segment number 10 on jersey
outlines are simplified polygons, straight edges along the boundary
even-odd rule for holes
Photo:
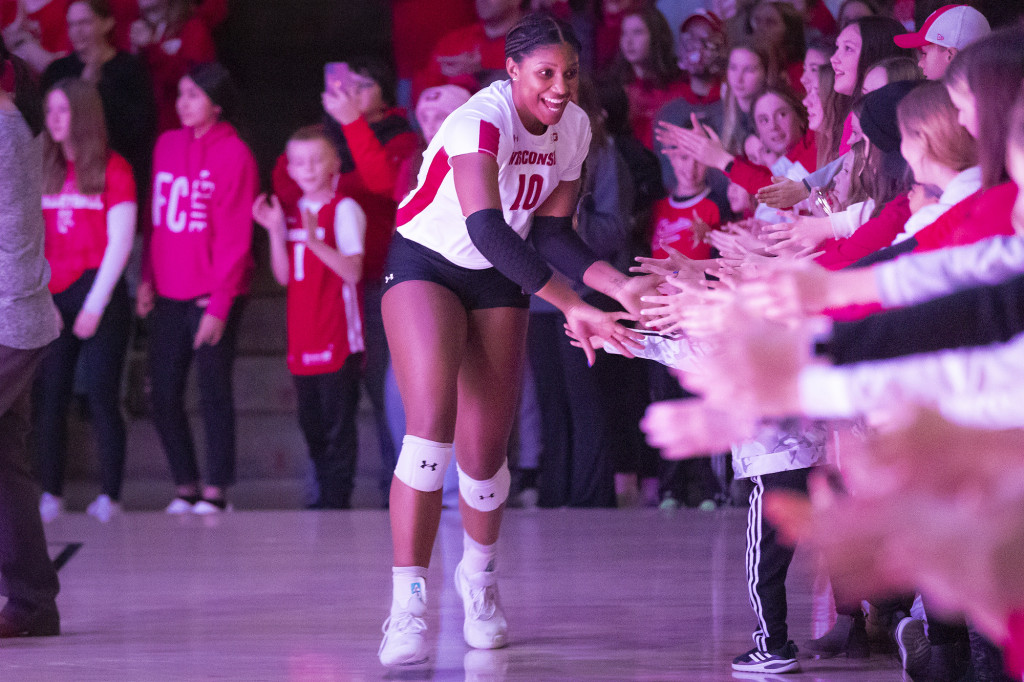
[[[531,175],[527,178],[526,174],[519,174],[518,179],[518,189],[516,197],[509,210],[531,210],[536,206],[542,191],[543,185],[543,176],[535,174]]]

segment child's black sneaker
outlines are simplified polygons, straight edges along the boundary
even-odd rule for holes
[[[744,672],[777,673],[795,672],[799,670],[799,663],[796,658],[797,647],[791,640],[784,645],[776,649],[764,652],[754,648],[742,655],[735,658],[732,663],[733,670]]]

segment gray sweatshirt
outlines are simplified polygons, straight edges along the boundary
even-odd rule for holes
[[[0,345],[18,349],[32,349],[45,346],[59,335],[56,314],[47,286],[50,278],[50,270],[44,255],[44,224],[41,208],[41,168],[40,147],[17,110],[4,108],[0,104]]]

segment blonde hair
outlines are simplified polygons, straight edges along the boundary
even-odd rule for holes
[[[929,81],[918,86],[905,96],[898,106],[897,115],[901,135],[905,138],[914,138],[923,144],[928,157],[938,165],[960,172],[978,163],[977,143],[958,122],[958,113],[950,99],[946,87],[937,81]]]

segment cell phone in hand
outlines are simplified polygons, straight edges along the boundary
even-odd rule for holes
[[[347,62],[327,62],[324,67],[325,89],[329,91],[336,89],[348,89],[351,83],[351,71]]]

